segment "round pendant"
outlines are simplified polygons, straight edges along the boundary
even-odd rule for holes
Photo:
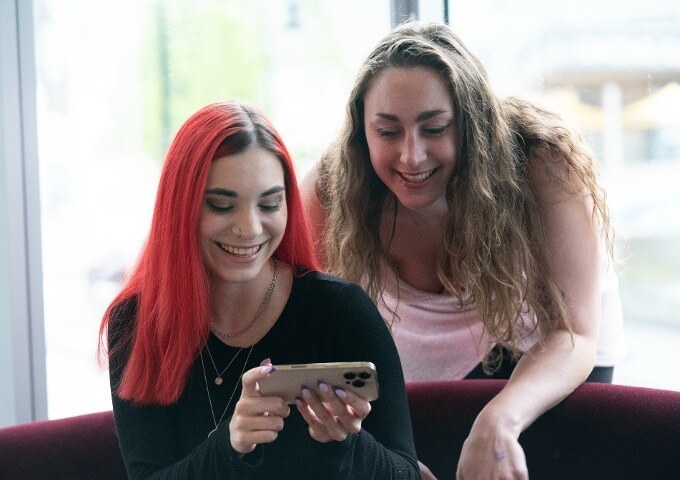
[[[218,376],[217,378],[216,376],[214,383],[215,381],[215,384],[219,386],[220,385],[224,382],[223,381],[221,377],[222,376]]]

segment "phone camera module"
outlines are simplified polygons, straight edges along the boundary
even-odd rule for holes
[[[364,386],[365,384],[366,383],[362,380],[357,379],[352,382],[352,385],[359,388]]]
[[[347,372],[343,374],[344,378],[348,380],[352,380],[356,378],[356,373],[352,372]]]
[[[365,372],[361,372],[358,374],[359,378],[360,378],[364,380],[368,379],[371,377],[371,373],[369,372],[363,371]]]

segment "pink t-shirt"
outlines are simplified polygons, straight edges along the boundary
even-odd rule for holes
[[[446,294],[434,294],[418,290],[397,279],[387,268],[383,302],[378,302],[378,307],[383,317],[389,322],[393,317],[387,306],[399,314],[392,324],[393,336],[398,349],[406,381],[429,380],[454,380],[464,378],[484,357],[495,346],[480,318],[474,303],[461,306],[456,297]],[[602,317],[596,366],[613,366],[624,353],[625,347],[620,299],[618,293],[618,280],[614,271],[605,260],[601,277],[602,305]],[[534,320],[533,315],[526,314],[519,318],[522,340],[519,346],[522,351],[529,349],[539,338],[539,332],[532,328]]]

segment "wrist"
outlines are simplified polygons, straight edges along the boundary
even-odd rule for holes
[[[477,417],[471,430],[481,432],[503,432],[507,435],[511,435],[513,438],[518,439],[520,434],[523,430],[521,421],[515,413],[499,406],[492,401],[484,407]]]

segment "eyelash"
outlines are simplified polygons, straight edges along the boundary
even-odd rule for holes
[[[427,134],[431,136],[437,136],[442,134],[445,133],[448,128],[448,125],[447,125],[436,127],[426,128],[422,130]]]
[[[386,137],[388,138],[393,136],[397,133],[395,131],[380,129],[378,129],[378,135],[381,137]]]
[[[260,209],[267,213],[271,213],[274,212],[279,211],[281,207],[281,203],[275,203],[277,204],[269,205],[259,205]]]
[[[211,210],[217,213],[227,213],[233,210],[234,206],[220,207],[214,204],[209,201],[205,202]],[[268,213],[272,213],[280,210],[281,206],[280,202],[275,204],[267,205],[259,205],[259,207],[263,212]]]
[[[431,136],[438,136],[443,134],[448,130],[448,125],[443,125],[443,126],[424,128],[422,130],[426,135]],[[392,138],[397,135],[397,131],[381,129],[378,129],[377,132],[380,137],[388,138]]]

